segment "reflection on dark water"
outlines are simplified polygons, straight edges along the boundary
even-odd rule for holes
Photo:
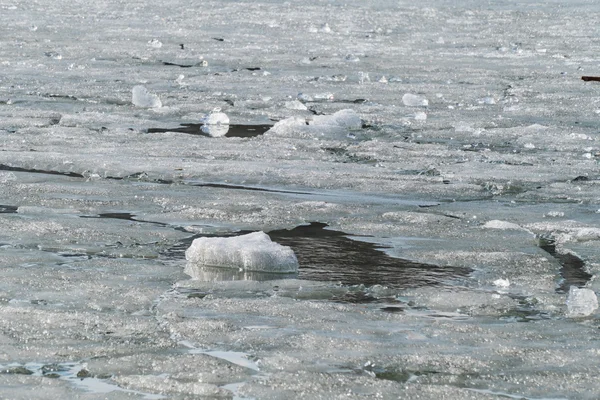
[[[194,279],[207,282],[220,281],[250,280],[257,281],[275,280],[279,279],[296,278],[298,274],[264,273],[266,272],[249,271],[232,268],[223,268],[204,266],[195,265],[188,263],[185,268],[184,272],[189,275]]]
[[[16,213],[18,209],[18,206],[2,205],[0,205],[0,214],[3,213]]]
[[[390,287],[403,288],[416,287],[428,285],[437,285],[452,279],[467,276],[472,269],[461,267],[443,267],[409,261],[389,256],[383,251],[381,246],[375,244],[349,239],[347,233],[326,229],[327,225],[323,223],[311,223],[310,225],[300,226],[290,230],[270,231],[269,235],[273,241],[291,247],[296,254],[300,265],[299,279],[323,281],[333,281],[348,285],[357,285],[362,284],[368,286],[379,284]]]
[[[561,267],[560,273],[562,277],[562,280],[556,292],[563,293],[567,293],[572,285],[581,288],[585,287],[593,276],[585,271],[585,263],[578,257],[570,253],[562,254],[557,252],[554,241],[541,238],[539,242],[539,247],[547,252],[555,258],[560,263]]]
[[[259,136],[263,134],[270,129],[273,125],[244,125],[238,124],[220,125],[216,133],[208,129],[212,127],[201,124],[181,124],[180,128],[169,129],[159,128],[150,128],[146,131],[149,133],[155,133],[176,132],[209,137],[216,137],[220,136],[229,137],[236,137],[247,138]]]
[[[448,266],[442,267],[434,265],[413,262],[388,256],[379,245],[350,239],[348,233],[327,229],[327,224],[314,222],[309,225],[299,226],[290,230],[279,230],[267,232],[273,241],[292,248],[297,256],[300,266],[297,278],[308,280],[338,282],[347,285],[360,285],[371,286],[376,284],[397,288],[406,288],[441,284],[449,280],[466,276],[472,272],[470,268]],[[196,237],[221,237],[248,234],[249,230],[226,235],[195,235],[162,253],[165,257],[180,259],[185,258],[185,251]],[[276,278],[281,280],[281,274]]]

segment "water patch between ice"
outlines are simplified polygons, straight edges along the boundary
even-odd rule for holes
[[[234,124],[222,125],[217,125],[207,128],[205,124],[196,124],[184,123],[186,124],[181,124],[179,128],[151,128],[147,129],[147,133],[161,133],[172,132],[183,133],[207,137],[250,138],[259,136],[263,134],[271,128],[271,125]]]

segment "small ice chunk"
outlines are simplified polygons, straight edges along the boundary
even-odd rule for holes
[[[403,104],[407,106],[413,107],[424,106],[428,106],[428,100],[424,97],[408,93],[406,93],[402,98]]]
[[[311,96],[300,92],[299,94],[298,92],[297,98],[299,101],[303,101],[308,102],[313,101],[313,99]]]
[[[331,93],[325,92],[327,93],[323,93],[315,94],[314,97],[315,100],[332,100],[334,99],[334,95]]]
[[[186,260],[190,263],[213,267],[236,268],[247,271],[254,271],[278,273],[292,273],[298,271],[298,261],[292,249],[271,241],[270,237],[265,232],[255,232],[249,234],[226,238],[211,238],[203,237],[194,240],[192,244],[186,251]]]
[[[378,81],[380,83],[388,83],[388,79],[384,76],[383,77],[382,75]]]
[[[492,97],[485,97],[477,100],[478,104],[492,105],[496,104],[496,100]]]
[[[319,30],[320,32],[327,33],[331,33],[332,31],[328,23],[324,23]]]
[[[416,112],[414,115],[414,119],[418,121],[425,121],[427,118],[427,114],[424,112]]]
[[[496,220],[490,220],[483,225],[484,228],[492,229],[511,230],[526,230],[526,229],[517,224],[506,221]]]
[[[200,120],[203,125],[229,125],[229,117],[224,113],[220,111],[222,110],[218,107],[213,109],[210,113],[206,115]]]
[[[566,301],[568,311],[567,312],[567,316],[572,317],[582,317],[591,315],[598,307],[598,300],[594,291],[586,288],[580,289],[574,286],[571,286]]]
[[[348,62],[360,62],[360,58],[357,56],[353,54],[348,54],[347,56],[346,54],[345,60]]]
[[[525,145],[524,143],[524,148],[529,149],[535,149],[535,145],[532,143],[526,143]]]
[[[362,129],[362,121],[359,115],[354,111],[350,109],[345,109],[337,112],[332,115],[320,115],[314,116],[312,121],[310,125],[332,126],[350,129]]]
[[[510,286],[510,282],[508,279],[504,279],[500,278],[502,279],[498,279],[493,282],[494,286],[496,286],[500,288],[507,288]]]
[[[360,71],[359,74],[359,83],[362,84],[365,82],[370,82],[369,72],[366,73],[362,71]]]
[[[298,100],[291,100],[293,101],[289,101],[285,102],[285,106],[287,109],[296,110],[307,110],[307,108],[303,103]]]
[[[225,125],[218,124],[216,125],[202,125],[200,129],[204,133],[212,137],[222,137],[226,135],[228,133],[229,129],[229,125],[225,124]]]
[[[147,42],[149,47],[157,49],[162,47],[163,44],[157,39],[153,39]]]
[[[135,106],[139,107],[150,108],[158,108],[162,107],[162,103],[159,97],[155,94],[149,92],[143,85],[138,85],[133,88],[132,93],[132,102]]]

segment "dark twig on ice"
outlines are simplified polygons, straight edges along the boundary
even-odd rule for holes
[[[585,81],[599,81],[600,83],[600,77],[592,76],[582,76],[582,80]]]

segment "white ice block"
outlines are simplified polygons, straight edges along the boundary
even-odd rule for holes
[[[148,108],[158,108],[162,107],[162,103],[160,99],[157,95],[150,92],[142,85],[137,85],[132,90],[132,102],[135,106],[139,107]]]
[[[598,300],[594,291],[586,288],[580,289],[574,286],[571,286],[569,292],[566,303],[568,308],[567,315],[570,317],[582,317],[591,315],[598,307]]]
[[[212,267],[237,268],[241,270],[277,273],[292,273],[298,271],[298,261],[292,249],[271,241],[270,237],[263,232],[255,232],[241,236],[225,238],[199,238],[194,240],[192,244],[186,251],[186,259],[190,264]]]

